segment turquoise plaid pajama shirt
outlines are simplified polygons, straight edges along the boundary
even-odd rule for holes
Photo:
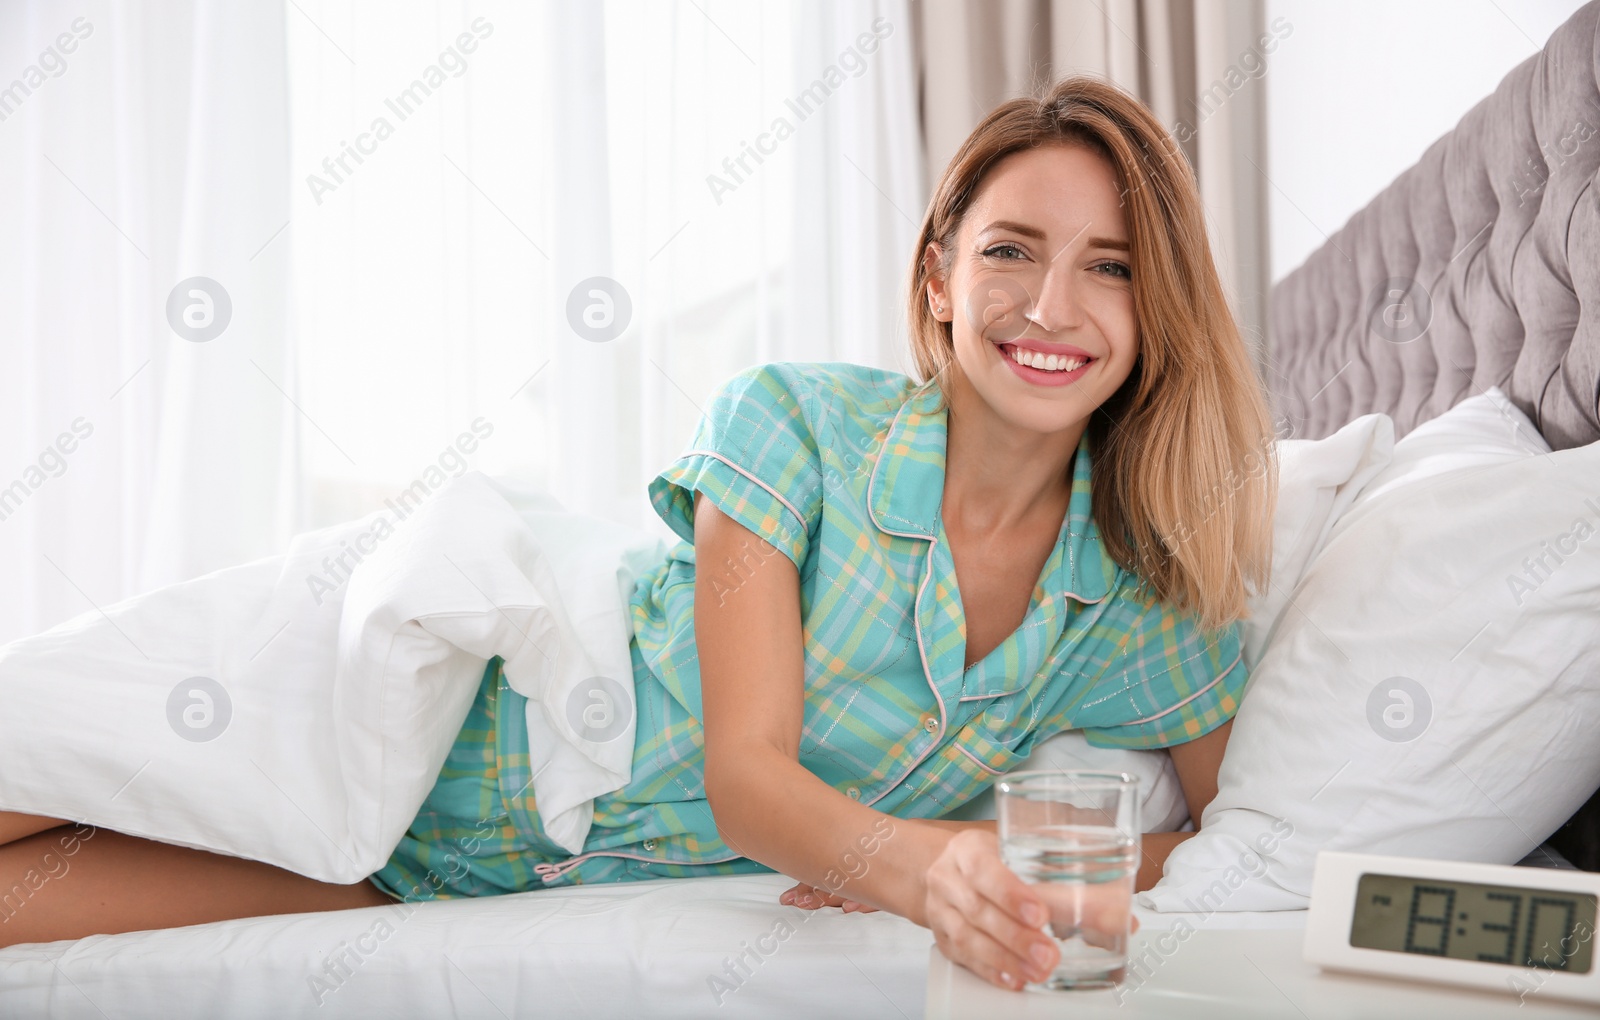
[[[979,661],[966,668],[963,603],[941,518],[948,413],[936,387],[895,373],[843,363],[775,363],[743,370],[722,386],[707,404],[686,452],[648,483],[653,507],[680,538],[660,566],[639,578],[630,603],[637,720],[631,780],[595,801],[593,824],[580,855],[571,855],[543,832],[533,795],[522,697],[505,685],[500,659],[489,661],[476,701],[426,803],[374,884],[400,900],[492,895],[559,885],[772,870],[733,851],[720,840],[704,794],[700,678],[693,626],[694,587],[693,502],[696,491],[761,539],[732,561],[702,566],[717,572],[709,590],[725,598],[770,556],[786,555],[798,570],[803,621],[805,705],[798,760],[821,781],[851,798],[896,817],[937,817],[965,803],[1026,758],[1042,739],[1075,727],[1095,746],[1157,748],[1192,741],[1234,716],[1247,678],[1237,626],[1203,632],[1192,617],[1153,599],[1139,577],[1110,559],[1091,514],[1091,452],[1087,433],[1075,453],[1071,502],[1020,627]]]

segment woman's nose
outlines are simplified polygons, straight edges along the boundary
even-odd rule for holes
[[[1081,324],[1083,320],[1083,306],[1079,289],[1081,283],[1070,266],[1063,261],[1057,261],[1047,268],[1032,306],[1026,313],[1027,318],[1045,330],[1053,333],[1070,329]]]

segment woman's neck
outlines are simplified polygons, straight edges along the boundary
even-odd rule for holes
[[[942,513],[946,526],[989,533],[1017,528],[1042,516],[1059,523],[1071,498],[1073,460],[1087,421],[1059,433],[1044,434],[1022,430],[999,418],[959,372],[952,374],[948,403],[946,466]]]

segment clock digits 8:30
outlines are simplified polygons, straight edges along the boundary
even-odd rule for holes
[[[1460,959],[1583,974],[1591,969],[1598,898],[1587,894],[1368,873],[1359,880],[1349,942],[1353,947]]]

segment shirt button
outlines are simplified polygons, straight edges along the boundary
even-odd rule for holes
[[[938,727],[938,721],[933,715],[924,716],[923,727],[927,732],[932,733],[936,731]]]
[[[642,845],[644,850],[649,851],[654,851],[656,847],[656,839],[645,839]]]
[[[852,785],[846,789],[847,796],[854,800],[859,800],[861,795],[859,787]]]

